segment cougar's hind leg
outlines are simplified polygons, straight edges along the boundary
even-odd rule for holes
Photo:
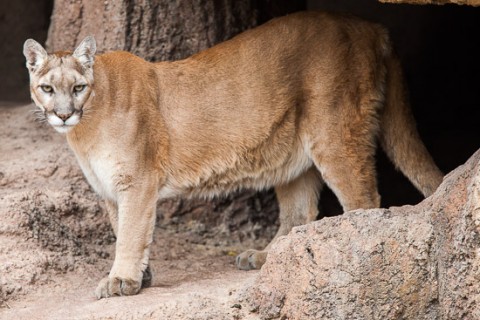
[[[275,188],[280,210],[279,216],[280,226],[274,238],[265,249],[269,249],[276,239],[280,236],[288,234],[294,226],[303,225],[316,219],[318,215],[318,204],[319,196],[323,183],[319,173],[316,168],[312,167],[306,172],[295,180],[285,185],[282,185]]]
[[[344,212],[356,209],[361,209],[376,208],[380,206],[380,196],[378,193],[375,167],[374,146],[361,148],[356,142],[354,147],[348,143],[344,144],[343,143],[336,146],[330,146],[335,152],[313,149],[312,154],[313,160],[317,168],[321,173],[322,177],[325,182],[332,190],[337,197],[343,208]]]
[[[292,227],[305,224],[316,219],[318,212],[317,204],[322,183],[321,177],[314,166],[294,180],[288,183],[275,188],[280,210],[279,214],[280,226],[274,238],[265,249],[261,251],[253,250],[247,250],[236,257],[236,264],[238,268],[243,270],[258,269],[265,263],[266,257],[271,246],[279,236],[285,235],[289,233]]]

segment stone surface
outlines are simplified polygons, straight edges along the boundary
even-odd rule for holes
[[[286,319],[480,319],[480,150],[465,164],[448,175],[435,194],[416,206],[393,207],[388,209],[360,210],[350,212],[338,217],[328,218],[294,229],[288,236],[282,237],[272,249],[255,285],[250,290],[249,302],[263,319],[279,318]]]
[[[97,49],[101,52],[112,50],[126,50],[150,61],[181,59],[212,46],[273,17],[304,8],[303,0],[294,5],[285,0],[278,1],[274,4],[269,2],[222,0],[218,1],[210,0],[179,1],[157,0],[150,1],[138,0],[103,1],[91,0],[55,0],[54,8],[48,37],[47,46],[50,51],[63,50],[72,50],[86,35],[94,35],[97,41]]]
[[[422,5],[427,4],[432,4],[436,5],[453,4],[463,5],[476,6],[480,6],[480,0],[379,0],[380,2],[387,3],[399,3],[420,4]]]

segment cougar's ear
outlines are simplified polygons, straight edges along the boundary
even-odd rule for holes
[[[94,62],[94,57],[96,50],[96,44],[95,40],[93,36],[87,36],[74,51],[73,56],[78,59],[81,64],[86,68],[89,68],[93,66]]]
[[[30,72],[33,72],[47,59],[48,55],[45,49],[36,41],[32,39],[29,39],[25,41],[23,49],[23,53],[26,58],[27,62],[27,67]]]

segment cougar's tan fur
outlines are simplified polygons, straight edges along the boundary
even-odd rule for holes
[[[380,206],[380,198],[377,189],[374,155],[378,140],[395,164],[425,196],[432,194],[443,177],[420,140],[407,102],[399,63],[392,52],[387,33],[382,27],[353,17],[320,13],[298,13],[274,20],[184,60],[173,62],[149,63],[127,52],[111,52],[93,57],[95,46],[94,38],[87,38],[73,54],[63,53],[47,55],[39,45],[29,40],[25,44],[25,53],[30,72],[32,97],[58,131],[67,131],[67,138],[89,182],[106,201],[117,238],[115,260],[109,276],[101,281],[96,292],[99,298],[120,294],[136,294],[141,287],[142,273],[146,270],[154,226],[156,201],[160,198],[194,196],[210,197],[243,188],[261,189],[275,187],[280,207],[280,227],[277,236],[285,234],[294,226],[316,219],[319,193],[324,182],[334,191],[345,211]],[[248,250],[237,258],[237,265],[242,269],[259,268],[265,260],[268,247],[263,251]],[[54,94],[44,93],[52,86]],[[68,122],[70,116],[81,120]]]

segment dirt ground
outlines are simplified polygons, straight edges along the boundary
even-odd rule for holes
[[[264,246],[274,232],[274,228],[258,236],[258,225],[250,223],[234,232],[223,224],[211,226],[198,219],[181,219],[159,215],[150,261],[154,276],[153,285],[136,296],[96,300],[93,293],[97,283],[108,272],[114,257],[114,236],[101,202],[86,183],[64,137],[45,124],[34,120],[33,105],[15,106],[0,106],[0,319],[254,319],[258,318],[242,302],[242,295],[248,284],[255,280],[256,272],[237,271],[234,265],[234,256],[247,248]],[[163,204],[168,208],[178,209],[178,202]]]

